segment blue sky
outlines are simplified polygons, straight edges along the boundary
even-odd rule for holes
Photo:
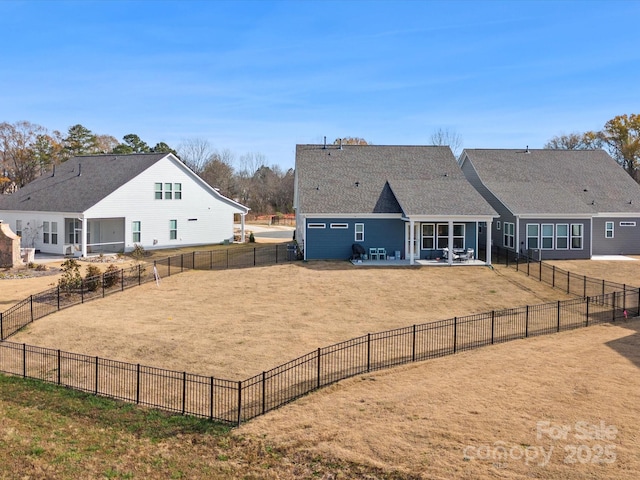
[[[268,165],[293,166],[296,143],[319,143],[347,136],[362,137],[375,144],[429,144],[432,133],[439,128],[456,131],[467,148],[540,148],[554,135],[602,128],[607,120],[624,113],[640,113],[640,41],[636,32],[640,17],[640,2],[634,1],[511,1],[252,1],[0,1],[0,122],[25,120],[64,132],[78,122],[98,134],[110,134],[121,140],[125,134],[136,133],[150,145],[163,141],[174,147],[187,139],[206,139],[217,149],[230,149],[238,156],[252,151],[264,154]]]

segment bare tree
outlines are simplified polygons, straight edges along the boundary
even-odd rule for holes
[[[602,132],[596,132],[590,131],[583,133],[573,132],[573,133],[556,136],[551,139],[545,144],[544,148],[549,149],[576,150],[595,149],[604,147],[604,140]]]
[[[456,158],[460,155],[463,143],[462,138],[455,130],[439,128],[431,134],[430,140],[433,145],[444,146],[449,146],[453,153]]]
[[[334,140],[333,144],[336,145],[342,144],[345,145],[370,145],[372,144],[363,138],[359,137],[345,137],[343,138],[338,138]]]
[[[208,161],[212,158],[215,153],[215,150],[208,140],[200,138],[190,138],[182,141],[176,149],[179,157],[190,169],[197,173],[200,173]]]

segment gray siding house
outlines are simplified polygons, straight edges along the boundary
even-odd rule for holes
[[[297,223],[296,237],[306,259],[348,259],[352,254],[352,244],[358,244],[368,252],[372,248],[384,248],[389,256],[411,260],[443,257],[443,248],[456,249],[472,249],[476,252],[489,250],[484,262],[490,264],[490,236],[485,236],[485,244],[479,245],[479,233],[482,225],[490,225],[496,212],[469,183],[462,173],[449,147],[431,146],[315,145],[296,145],[296,156],[294,204]]]
[[[640,254],[640,186],[603,150],[541,150],[527,148],[518,150],[506,149],[465,149],[458,160],[467,179],[500,215],[493,224],[491,234],[495,245],[538,259],[588,259],[595,255]]]

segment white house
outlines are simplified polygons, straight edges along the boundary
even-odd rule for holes
[[[0,218],[22,237],[22,247],[31,247],[44,253],[84,256],[91,253],[132,251],[137,244],[147,249],[234,242],[234,215],[239,213],[244,242],[244,217],[248,212],[248,208],[220,194],[170,153],[149,154],[80,156],[72,158],[10,195],[0,195]]]

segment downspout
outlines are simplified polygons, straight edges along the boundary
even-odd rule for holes
[[[453,249],[453,221],[449,219],[448,226],[448,243],[449,253],[447,257],[447,261],[449,265],[453,265],[453,258],[454,254]]]
[[[409,227],[409,249],[410,261],[410,265],[414,265],[415,263],[414,258],[415,250],[414,245],[415,241],[414,234],[414,220],[410,218]]]
[[[487,228],[486,249],[486,263],[487,265],[491,265],[491,255],[492,237],[493,219],[491,219],[491,220],[487,222],[489,228]]]

